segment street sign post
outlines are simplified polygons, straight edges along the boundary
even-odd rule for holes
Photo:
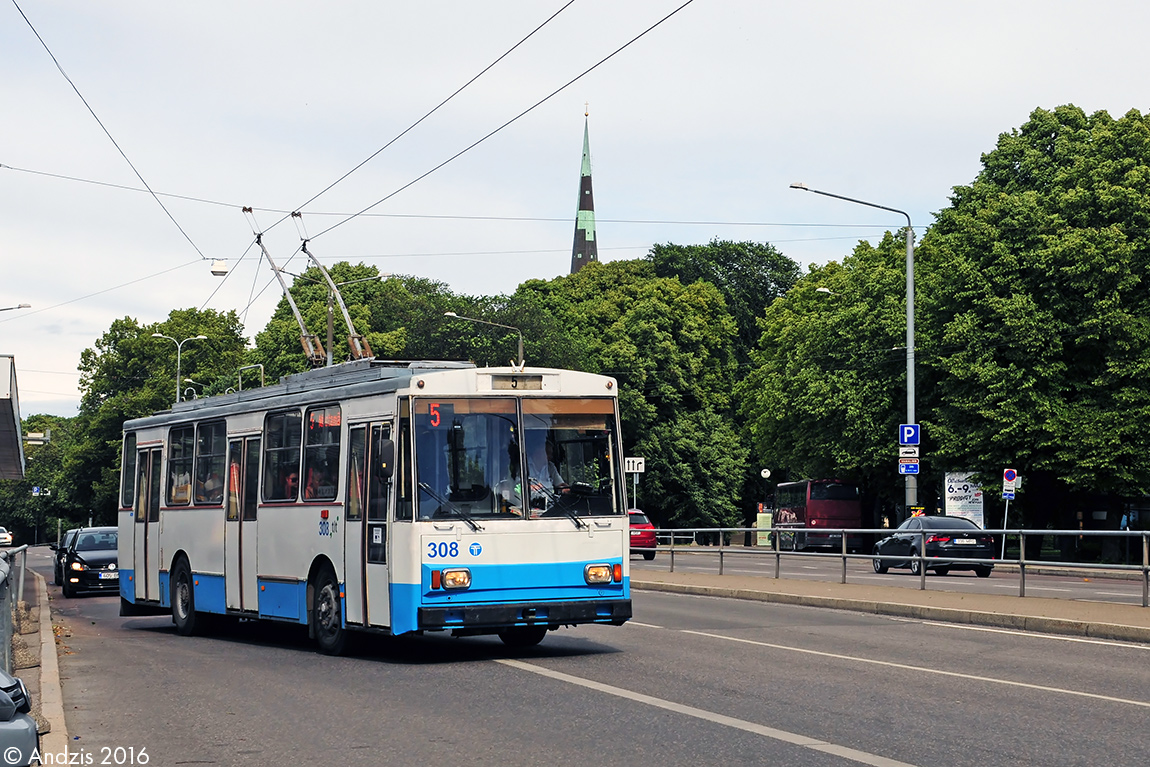
[[[645,472],[645,457],[624,457],[624,464],[625,473],[633,475],[633,493],[632,500],[633,506],[637,501],[637,487],[638,475]]]

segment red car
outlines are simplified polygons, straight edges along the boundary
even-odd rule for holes
[[[645,515],[637,509],[629,509],[630,531],[630,554],[641,553],[646,560],[653,560],[656,553],[656,532],[655,527]]]

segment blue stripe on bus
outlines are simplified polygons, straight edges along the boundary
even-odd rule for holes
[[[525,602],[532,601],[583,601],[599,599],[630,599],[630,578],[624,578],[624,582],[591,586],[584,583],[583,570],[585,562],[571,563],[468,565],[472,575],[472,587],[461,591],[430,590],[430,573],[434,568],[425,564],[423,570],[424,584],[391,583],[391,597],[392,633],[397,635],[417,630],[417,609],[422,606],[432,606]],[[596,563],[619,564],[621,560],[597,560]]]
[[[120,597],[134,604],[136,600],[134,590],[135,590],[134,577],[135,571],[132,569],[120,569]]]
[[[226,613],[225,579],[223,575],[193,574],[193,592],[195,611],[222,614]]]
[[[280,581],[268,581],[257,579],[259,589],[258,596],[259,617],[266,618],[289,619],[301,623],[306,623],[307,617],[306,596],[307,586],[306,582],[289,583]]]
[[[478,603],[512,602],[526,600],[583,600],[599,598],[625,598],[629,591],[629,584],[615,583],[588,586],[584,577],[584,569],[587,564],[622,564],[620,559],[589,562],[566,562],[499,564],[484,565],[472,563],[465,566],[471,571],[471,587],[461,591],[431,589],[431,574],[433,570],[454,569],[453,565],[433,566],[424,562],[422,569],[423,605],[438,605],[462,601]]]

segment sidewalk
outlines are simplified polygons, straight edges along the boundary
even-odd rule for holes
[[[50,611],[48,589],[45,579],[30,568],[25,567],[24,601],[17,607],[13,638],[13,675],[22,679],[30,693],[33,703],[32,715],[39,726],[41,739],[40,752],[44,754],[64,752],[69,741],[66,730],[56,645]]]
[[[631,571],[631,584],[634,589],[694,594],[848,610],[885,615],[1114,640],[1150,643],[1150,608],[1133,605],[1000,595],[985,595],[894,587],[779,579],[756,576],[695,573]]]

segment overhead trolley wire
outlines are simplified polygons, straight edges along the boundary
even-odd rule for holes
[[[380,154],[436,112],[517,49],[565,10],[573,4],[576,0],[570,0],[529,33],[421,117],[373,153],[294,210],[272,224],[268,231],[281,223],[293,213],[298,212],[340,183]]]
[[[810,228],[891,229],[887,224],[855,224],[759,221],[685,220],[659,219],[629,219],[596,217],[599,223],[651,225],[776,227]],[[355,214],[337,211],[307,211],[310,217],[346,217],[354,215],[366,218],[420,219],[437,220],[536,222],[545,223],[571,223],[571,217],[470,215],[362,212]],[[150,193],[148,189],[13,166],[0,163],[0,169],[135,192]],[[233,209],[244,207],[236,203],[163,192],[154,192],[155,195]],[[285,209],[252,206],[254,211],[283,215],[285,220],[293,211]],[[912,228],[926,230],[928,225],[922,224]]]
[[[419,176],[400,187],[371,205],[320,232],[311,239],[321,236],[345,224],[400,193],[470,151],[537,108],[627,48],[691,4],[695,0],[686,1],[636,36],[573,78],[509,120],[458,152]]]
[[[208,260],[198,247],[149,185],[104,124],[57,59],[44,40],[23,11],[16,0],[12,0],[12,3],[49,56],[61,74],[68,83],[116,149],[142,184],[187,241],[203,260]]]

